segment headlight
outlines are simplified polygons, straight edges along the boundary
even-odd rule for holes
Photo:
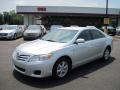
[[[11,33],[7,34],[10,36],[13,35],[12,31]]]
[[[40,55],[40,59],[43,60],[49,60],[51,58],[52,54],[43,54],[45,55]]]
[[[12,55],[13,59],[16,59],[16,49],[14,50]]]
[[[49,60],[51,58],[52,54],[45,54],[41,55],[37,55],[33,56],[29,59],[29,62],[33,62],[45,60]]]
[[[40,57],[36,55],[37,56],[32,56],[29,60],[29,62],[33,62],[40,61]]]

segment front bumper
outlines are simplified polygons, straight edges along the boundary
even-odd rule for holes
[[[0,36],[0,39],[12,39],[14,37],[12,36]]]
[[[28,62],[24,61],[16,60],[13,59],[13,68],[17,71],[23,74],[28,76],[40,78],[50,76],[52,75],[52,67],[53,69],[54,62],[51,62],[51,59],[49,62],[48,60],[35,62]],[[34,72],[39,71],[39,75]]]
[[[34,34],[36,35],[24,35],[24,37],[22,38],[27,39],[36,39],[40,36],[38,35]]]

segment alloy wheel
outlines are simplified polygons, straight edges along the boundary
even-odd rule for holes
[[[61,78],[66,76],[68,72],[69,68],[68,63],[69,62],[63,61],[59,63],[57,67],[57,76]]]
[[[110,52],[107,48],[104,53],[104,60],[109,60],[110,56]]]

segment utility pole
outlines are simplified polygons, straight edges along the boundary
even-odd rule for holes
[[[104,19],[105,28],[104,32],[108,33],[107,27],[109,23],[108,12],[108,0],[106,0],[106,15]]]
[[[106,0],[106,17],[108,17],[108,0]]]

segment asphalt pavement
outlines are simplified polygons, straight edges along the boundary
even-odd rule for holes
[[[98,60],[93,62],[77,68],[71,71],[70,75],[69,75],[65,78],[61,80],[56,80],[50,77],[41,79],[25,76],[17,72],[13,71],[11,63],[12,53],[16,46],[17,46],[24,42],[28,42],[27,41],[23,41],[23,39],[20,39],[16,40],[0,40],[0,90],[120,90],[120,40],[118,39],[114,39],[114,46],[113,50],[111,54],[111,58],[109,61],[105,62],[101,61],[103,60]]]

